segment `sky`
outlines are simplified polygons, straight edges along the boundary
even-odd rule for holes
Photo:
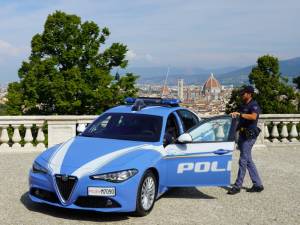
[[[24,60],[28,59],[31,50],[30,42],[34,34],[43,33],[43,27],[48,15],[58,10],[71,14],[75,14],[81,17],[83,21],[95,21],[100,28],[108,27],[111,32],[106,48],[113,42],[120,42],[127,45],[129,50],[127,56],[130,67],[159,67],[163,66],[191,68],[195,67],[202,68],[242,67],[254,64],[259,56],[266,54],[276,55],[280,59],[287,59],[300,56],[300,31],[299,27],[300,15],[300,0],[294,0],[146,0],[27,0],[0,0],[0,83],[18,80],[17,72]]]

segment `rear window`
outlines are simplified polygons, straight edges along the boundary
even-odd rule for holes
[[[163,117],[157,116],[140,114],[122,113],[105,113],[92,123],[88,127],[81,135],[82,136],[101,138],[116,139],[137,141],[154,142],[158,142],[160,139]]]

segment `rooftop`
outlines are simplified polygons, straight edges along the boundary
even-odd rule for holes
[[[203,87],[204,90],[208,89],[217,88],[221,88],[221,86],[218,80],[214,77],[213,73],[211,73],[210,77],[208,79],[205,83]]]

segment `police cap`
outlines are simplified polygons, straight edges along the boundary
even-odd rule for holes
[[[255,91],[253,87],[249,85],[250,86],[246,86],[241,90],[240,94],[243,95],[245,93],[249,93],[254,94]]]

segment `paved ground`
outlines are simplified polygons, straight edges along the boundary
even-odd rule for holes
[[[247,224],[285,224],[290,225],[295,224],[300,224],[300,148],[289,150],[285,149],[259,150],[254,150],[254,157],[265,185],[265,192],[250,194],[243,190],[240,194],[233,196],[227,195],[225,188],[178,188],[168,192],[162,198],[157,201],[155,206],[150,215],[141,218],[135,217],[130,214],[101,214],[93,212],[86,212],[66,210],[32,203],[27,196],[27,174],[36,153],[0,153],[0,173],[1,177],[0,194],[0,224],[18,225],[22,224],[31,225],[40,224],[44,225],[59,224],[100,224],[145,224],[236,224],[240,225]],[[233,165],[233,179],[236,175],[238,152],[235,151]],[[246,178],[245,187],[250,187],[249,177]]]

